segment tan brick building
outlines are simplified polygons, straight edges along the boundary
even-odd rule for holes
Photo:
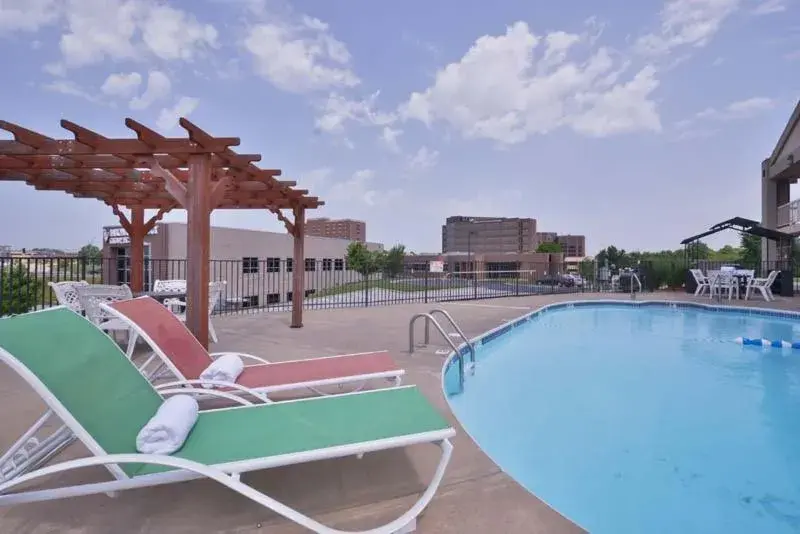
[[[349,219],[311,218],[307,220],[305,234],[311,236],[324,237],[344,239],[366,243],[366,224],[364,221]]]

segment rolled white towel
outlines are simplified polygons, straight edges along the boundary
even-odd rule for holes
[[[199,408],[196,400],[188,395],[174,395],[164,401],[155,414],[140,431],[136,439],[136,446],[139,453],[152,454],[171,454],[181,448],[197,420]]]
[[[219,357],[212,362],[200,375],[200,380],[209,380],[234,383],[245,367],[241,358],[235,354],[230,353]],[[211,384],[202,383],[202,386],[208,389],[215,387]]]

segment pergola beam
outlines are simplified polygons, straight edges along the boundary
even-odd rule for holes
[[[294,239],[294,255],[292,327],[301,327],[305,284],[304,253],[305,211],[325,204],[304,189],[295,189],[296,182],[276,179],[282,172],[278,169],[262,169],[253,164],[261,160],[261,155],[238,154],[230,148],[240,144],[236,137],[215,137],[183,118],[178,121],[188,134],[188,138],[168,138],[132,119],[125,119],[125,125],[136,134],[136,138],[116,139],[107,137],[70,121],[63,120],[59,123],[74,139],[55,139],[0,119],[0,128],[12,134],[14,141],[0,141],[0,181],[24,181],[39,190],[63,191],[79,198],[95,198],[109,205],[130,237],[131,287],[136,292],[143,290],[144,239],[165,213],[176,207],[184,207],[188,213],[187,260],[187,324],[201,343],[208,346],[210,213],[215,209],[268,209],[280,219]],[[153,217],[145,219],[146,209],[159,210]],[[293,220],[283,215],[282,210],[292,210]],[[129,208],[130,216],[123,213],[122,208]]]

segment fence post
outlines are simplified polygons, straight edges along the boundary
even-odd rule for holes
[[[428,301],[428,293],[429,285],[428,287],[429,279],[429,272],[426,270],[424,273],[424,301],[427,305]]]
[[[477,271],[472,272],[473,280],[473,300],[477,300],[477,287],[478,289],[477,282]]]
[[[364,278],[364,303],[365,307],[369,307],[369,279],[371,275],[367,274]]]

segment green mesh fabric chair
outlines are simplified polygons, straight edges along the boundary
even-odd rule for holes
[[[65,426],[55,432],[61,437],[46,446],[47,438],[33,445],[33,428],[1,458],[12,468],[0,468],[0,505],[10,505],[123,490],[203,478],[211,479],[316,533],[340,533],[250,487],[239,476],[250,471],[420,444],[437,444],[441,449],[441,458],[429,485],[416,503],[397,520],[367,532],[378,534],[409,532],[438,489],[453,450],[449,440],[456,432],[415,386],[408,386],[258,405],[230,392],[213,392],[243,404],[239,406],[202,411],[182,448],[172,455],[138,454],[135,443],[138,432],[156,412],[166,395],[200,393],[207,395],[211,390],[185,387],[157,390],[147,381],[113,341],[85,319],[64,306],[0,320],[0,359],[20,375],[41,397],[50,409],[46,417],[58,417]],[[13,491],[17,486],[55,473],[97,465],[104,465],[113,477],[111,481],[58,488]],[[65,434],[81,441],[93,456],[59,463],[50,462],[64,444]]]

